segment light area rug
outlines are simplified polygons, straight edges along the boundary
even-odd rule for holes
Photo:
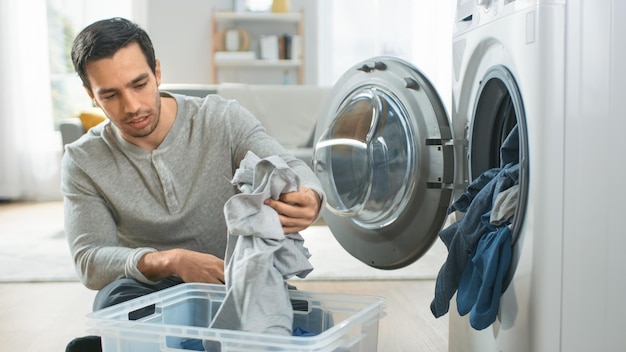
[[[350,255],[337,241],[327,226],[312,226],[301,233],[305,240],[305,245],[313,255],[309,259],[315,269],[305,279],[310,280],[388,280],[411,279],[435,279],[447,256],[447,250],[444,244],[439,240],[420,258],[415,262],[403,268],[391,270],[384,270],[371,267]]]
[[[57,281],[77,281],[78,279],[73,265],[63,227],[63,202],[42,202],[40,203],[6,203],[0,205],[0,282],[34,282]],[[313,271],[307,276],[306,280],[391,280],[414,279],[434,279],[447,256],[447,250],[439,239],[425,255],[414,263],[404,268],[392,270],[382,270],[370,267],[351,256],[336,240],[327,226],[316,225],[302,232],[306,246],[312,254],[310,260],[314,267]]]
[[[28,282],[51,281],[77,281],[78,278],[72,262],[63,226],[63,207],[62,202],[39,202],[37,203],[8,203],[0,206],[0,275],[0,282]]]

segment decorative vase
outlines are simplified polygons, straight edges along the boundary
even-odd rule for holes
[[[274,13],[288,13],[290,10],[290,1],[288,0],[273,0],[271,10]]]

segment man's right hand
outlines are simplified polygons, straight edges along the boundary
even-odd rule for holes
[[[172,275],[178,276],[185,282],[213,283],[218,284],[225,282],[224,275],[224,261],[213,255],[182,249],[173,249],[170,250],[148,253],[141,258],[138,264],[138,269],[150,280],[157,281]]]

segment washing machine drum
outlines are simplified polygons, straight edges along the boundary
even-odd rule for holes
[[[429,81],[417,68],[402,60],[390,57],[377,57],[353,66],[336,83],[316,127],[313,167],[326,193],[327,200],[323,213],[323,218],[340,244],[354,257],[371,266],[382,269],[396,269],[410,264],[423,255],[433,244],[446,218],[446,211],[452,196],[451,186],[454,175],[454,158],[448,117],[439,96]]]

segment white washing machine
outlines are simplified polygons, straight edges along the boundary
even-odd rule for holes
[[[410,63],[391,57],[376,57],[351,67],[336,84],[316,129],[313,164],[329,198],[322,215],[339,243],[353,256],[374,267],[385,269],[401,268],[420,258],[438,238],[450,205],[482,174],[501,165],[500,150],[506,136],[516,127],[518,133],[519,193],[510,230],[512,257],[503,285],[496,319],[486,328],[474,329],[466,316],[460,316],[451,298],[449,351],[614,351],[626,349],[626,334],[620,332],[626,312],[626,281],[623,274],[626,267],[626,240],[620,219],[626,192],[626,151],[621,141],[626,130],[626,119],[621,114],[621,103],[625,101],[626,61],[626,2],[615,0],[582,1],[550,0],[458,0],[453,42],[452,116],[448,117],[437,92],[424,74]]]

